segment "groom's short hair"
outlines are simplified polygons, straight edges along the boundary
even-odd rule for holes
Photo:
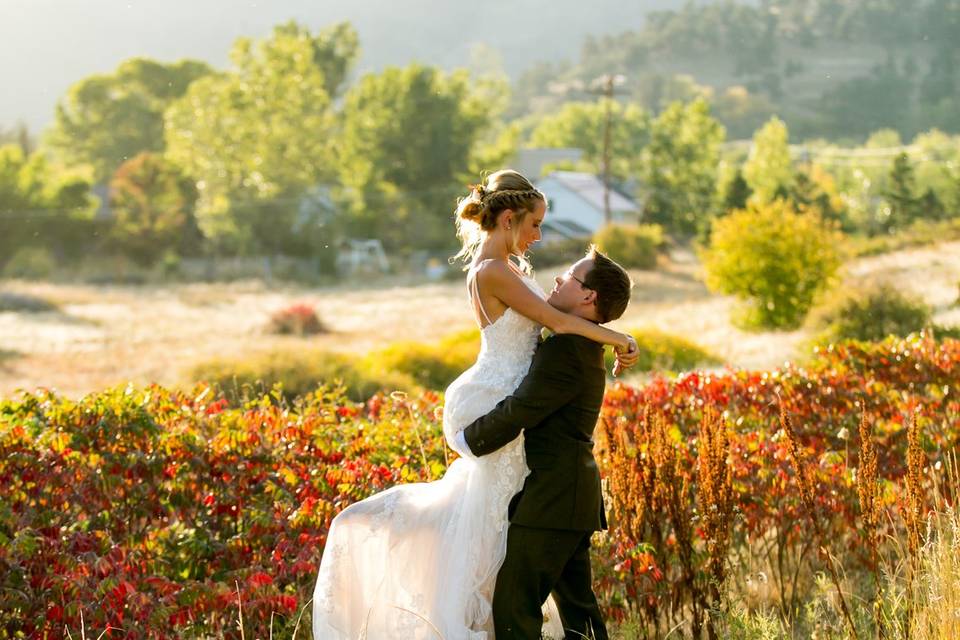
[[[596,307],[600,322],[605,323],[620,318],[628,305],[633,284],[631,279],[626,270],[600,251],[595,245],[591,245],[587,252],[586,257],[592,260],[593,266],[583,279],[583,286],[597,292]]]

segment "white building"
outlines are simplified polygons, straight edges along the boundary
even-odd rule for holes
[[[548,211],[543,227],[543,239],[544,243],[567,238],[588,238],[605,225],[604,202],[604,186],[601,179],[590,173],[564,171],[555,171],[536,181],[535,186],[546,195],[548,202]],[[638,223],[643,208],[634,201],[616,190],[610,189],[611,220],[616,223]]]

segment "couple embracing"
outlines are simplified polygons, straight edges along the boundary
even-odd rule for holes
[[[492,640],[552,638],[608,638],[592,586],[589,552],[591,533],[606,527],[599,473],[592,452],[592,436],[602,402],[605,383],[603,344],[614,345],[617,355],[616,370],[635,364],[638,352],[632,337],[601,326],[621,316],[630,298],[631,280],[621,267],[594,249],[558,278],[548,296],[533,279],[523,254],[538,240],[546,209],[545,196],[518,172],[505,170],[492,174],[457,205],[456,224],[464,248],[459,255],[470,262],[466,286],[482,334],[478,361],[446,389],[442,430],[448,444],[460,455],[437,482],[398,485],[348,507],[333,520],[325,546],[314,596],[313,621],[314,640]],[[541,341],[541,328],[553,330],[553,335]]]

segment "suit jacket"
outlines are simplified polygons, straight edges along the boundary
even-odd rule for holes
[[[602,345],[575,334],[558,334],[547,339],[538,347],[527,375],[514,393],[503,400],[490,412],[464,428],[464,438],[473,453],[480,456],[493,452],[525,432],[525,450],[527,463],[531,470],[522,490],[511,503],[510,522],[527,527],[585,531],[605,529],[607,525],[603,506],[599,471],[592,452],[593,446],[592,436],[603,400],[605,381]]]

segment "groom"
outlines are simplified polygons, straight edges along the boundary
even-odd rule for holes
[[[608,636],[592,586],[589,552],[592,532],[606,528],[599,473],[592,451],[592,437],[604,396],[605,374],[602,345],[575,334],[557,334],[548,338],[539,345],[527,375],[515,392],[499,403],[491,412],[468,425],[457,437],[478,457],[495,451],[524,432],[526,461],[531,470],[522,490],[511,500],[506,558],[498,576],[492,601],[496,640],[539,639],[543,622],[541,607],[552,592],[567,638],[607,640]],[[554,307],[600,324],[619,318],[627,307],[632,284],[625,270],[594,248],[557,281],[547,301]]]

